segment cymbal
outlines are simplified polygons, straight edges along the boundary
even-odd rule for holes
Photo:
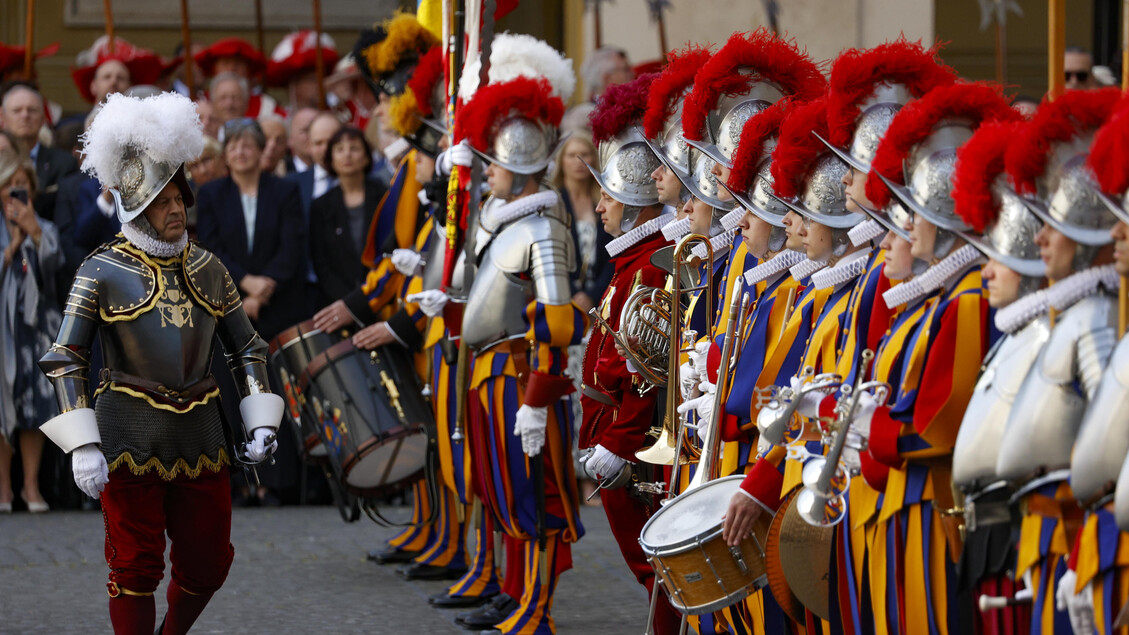
[[[795,505],[789,505],[781,524],[780,539],[780,562],[790,589],[807,609],[824,620],[831,619],[830,602],[830,572],[834,527],[817,527],[809,524],[801,518]]]

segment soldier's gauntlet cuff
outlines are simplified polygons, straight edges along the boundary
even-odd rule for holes
[[[245,396],[240,402],[239,406],[244,428],[250,438],[256,428],[269,428],[275,431],[279,428],[284,411],[285,403],[281,397],[272,393],[262,393]]]
[[[99,445],[101,440],[93,408],[87,407],[69,410],[55,417],[42,424],[39,429],[54,443],[67,454],[77,448],[90,443]]]

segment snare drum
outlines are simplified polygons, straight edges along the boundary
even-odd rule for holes
[[[688,615],[699,615],[720,610],[739,602],[755,590],[767,585],[764,547],[772,517],[771,513],[763,513],[758,516],[753,533],[745,537],[739,546],[731,548],[722,539],[722,518],[745,476],[737,475],[711,481],[671,500],[650,518],[643,528],[639,539],[644,551],[675,608]]]
[[[430,436],[434,431],[431,409],[423,397],[408,356],[396,346],[386,346],[370,352],[356,349],[347,339],[317,355],[308,365],[300,381],[300,388],[306,395],[317,421],[322,440],[344,486],[355,495],[363,497],[378,496],[400,488],[421,478],[424,473]]]
[[[298,432],[302,459],[309,463],[322,464],[328,461],[328,451],[321,442],[315,416],[307,408],[306,397],[300,390],[299,379],[312,359],[340,341],[339,337],[314,328],[312,320],[308,320],[282,331],[269,344],[269,366],[279,383],[287,406],[286,414]]]

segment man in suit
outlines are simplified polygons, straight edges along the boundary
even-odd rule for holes
[[[18,83],[10,87],[0,99],[0,128],[8,131],[17,139],[19,154],[35,163],[38,186],[38,193],[34,202],[37,213],[48,220],[53,220],[58,184],[61,178],[77,170],[77,162],[69,152],[44,146],[39,143],[39,132],[45,121],[44,100],[40,93],[28,84]]]
[[[308,150],[313,162],[305,171],[286,177],[298,185],[305,232],[309,233],[311,203],[336,185],[336,179],[330,175],[326,169],[326,150],[329,140],[341,128],[341,124],[332,113],[323,111],[316,114],[309,124],[308,141]],[[314,271],[307,244],[306,253],[307,268],[306,275],[306,302],[316,302],[319,296],[317,286],[317,275]]]

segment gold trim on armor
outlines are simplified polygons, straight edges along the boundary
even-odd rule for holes
[[[221,447],[218,451],[217,460],[212,460],[206,454],[201,454],[197,459],[195,467],[190,467],[187,461],[183,458],[177,458],[171,469],[167,469],[157,457],[152,457],[142,464],[138,466],[130,452],[123,452],[109,464],[109,472],[113,471],[124,465],[135,475],[142,475],[155,470],[163,480],[170,481],[182,473],[191,479],[199,476],[204,468],[211,472],[218,472],[221,468],[231,464],[225,449]]]
[[[131,249],[127,242],[112,246],[111,251],[133,259],[144,266],[132,266],[126,262],[109,257],[105,252],[99,252],[91,257],[94,261],[108,265],[117,267],[133,274],[145,277],[153,286],[147,297],[138,299],[136,303],[129,306],[110,307],[104,308],[99,305],[99,314],[102,320],[108,323],[123,321],[131,321],[151,309],[164,294],[165,290],[165,282],[159,266],[154,263],[142,252]]]
[[[156,401],[149,395],[143,392],[112,382],[105,382],[98,387],[94,394],[96,398],[108,389],[141,399],[145,401],[151,406],[158,409],[181,414],[189,412],[199,405],[206,404],[210,399],[219,395],[219,388],[217,387],[203,395],[201,399],[191,402],[184,407],[180,408],[167,404],[160,403]]]

